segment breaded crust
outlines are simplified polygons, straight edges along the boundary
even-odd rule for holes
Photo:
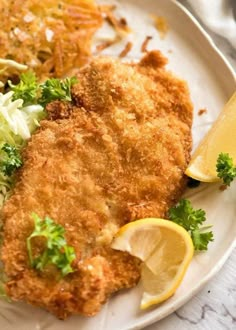
[[[4,226],[4,241],[2,257],[8,278],[7,291],[13,300],[22,300],[45,308],[63,320],[71,314],[95,315],[111,294],[123,288],[128,288],[137,284],[140,276],[140,264],[138,260],[123,252],[110,249],[110,243],[118,228],[128,222],[145,217],[165,217],[168,210],[180,197],[185,187],[186,180],[184,173],[190,157],[191,141],[192,108],[186,83],[166,71],[164,67],[166,61],[159,52],[150,52],[137,64],[125,64],[111,58],[97,58],[89,65],[80,71],[78,78],[79,82],[73,89],[73,103],[54,102],[48,105],[49,118],[41,123],[41,128],[32,137],[23,153],[24,165],[18,173],[13,195],[6,203],[3,210]],[[60,280],[55,269],[49,267],[44,273],[30,268],[25,241],[34,229],[31,212],[35,212],[41,217],[49,216],[65,227],[67,243],[76,249],[76,261],[72,264],[76,271]]]

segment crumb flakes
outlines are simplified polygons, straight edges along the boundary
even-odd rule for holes
[[[221,191],[223,191],[227,189],[229,187],[227,185],[223,184],[219,187],[220,192]]]
[[[124,49],[123,49],[119,55],[120,58],[122,58],[126,56],[131,50],[133,46],[132,42],[128,41],[130,42],[127,42]]]
[[[154,37],[150,36],[146,36],[145,40],[144,41],[141,46],[141,52],[147,52],[147,48],[149,41]]]
[[[205,108],[201,108],[203,109],[199,109],[198,114],[200,116],[206,113],[207,113],[207,109]]]

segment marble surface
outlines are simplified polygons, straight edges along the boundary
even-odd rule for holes
[[[236,247],[228,260],[218,274],[205,286],[203,290],[185,305],[174,313],[162,320],[150,326],[145,328],[145,330],[222,330],[236,330]]]
[[[205,286],[203,290],[199,293],[185,305],[174,313],[162,320],[144,329],[145,330],[227,330],[236,330],[236,247],[230,257],[217,275]],[[230,42],[208,28],[194,10],[191,8],[190,1],[185,1],[181,1],[198,19],[213,39],[216,44],[227,58],[236,71],[236,51]],[[236,0],[233,0],[235,5],[236,8]]]

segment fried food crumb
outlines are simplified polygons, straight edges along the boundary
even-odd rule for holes
[[[105,41],[97,45],[96,46],[96,50],[98,53],[111,46],[118,42],[118,39],[115,38],[112,40]]]
[[[105,49],[114,45],[125,37],[127,36],[127,34],[131,32],[131,30],[126,19],[124,17],[118,18],[116,16],[114,12],[117,6],[113,5],[101,5],[100,8],[103,17],[114,30],[116,34],[113,40],[107,40],[97,45],[96,48],[97,53],[99,53]],[[131,49],[132,47],[132,43],[128,42],[126,45],[125,49],[120,53],[119,57],[125,57]]]
[[[119,55],[120,58],[122,58],[126,56],[131,50],[133,46],[133,43],[129,41],[129,42],[126,43],[125,47],[121,52]]]
[[[207,113],[207,109],[205,108],[200,109],[198,112],[199,117],[200,116]]]
[[[220,185],[219,189],[220,191],[224,191],[229,187],[227,185],[223,184],[221,185]]]
[[[123,17],[119,18],[115,17],[115,16],[112,11],[111,11],[107,13],[106,18],[107,22],[116,30],[120,33],[122,34],[126,34],[131,32],[131,30],[126,19]]]
[[[154,37],[150,36],[146,36],[145,40],[144,41],[141,46],[141,52],[147,52],[147,48],[149,41]]]

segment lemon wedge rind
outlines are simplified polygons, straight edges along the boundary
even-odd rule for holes
[[[205,182],[215,182],[220,181],[217,175],[216,167],[217,159],[220,153],[228,153],[233,159],[236,166],[236,149],[235,145],[236,133],[236,91],[225,105],[223,109],[220,113],[218,117],[195,151],[187,168],[185,174],[194,179]]]
[[[112,243],[111,248],[128,252],[132,255],[142,260],[143,262],[141,273],[141,279],[144,292],[141,301],[140,308],[145,309],[155,304],[161,303],[173,295],[179,286],[193,257],[194,249],[191,237],[185,229],[171,221],[157,218],[147,218],[132,222],[123,226],[117,233]]]

